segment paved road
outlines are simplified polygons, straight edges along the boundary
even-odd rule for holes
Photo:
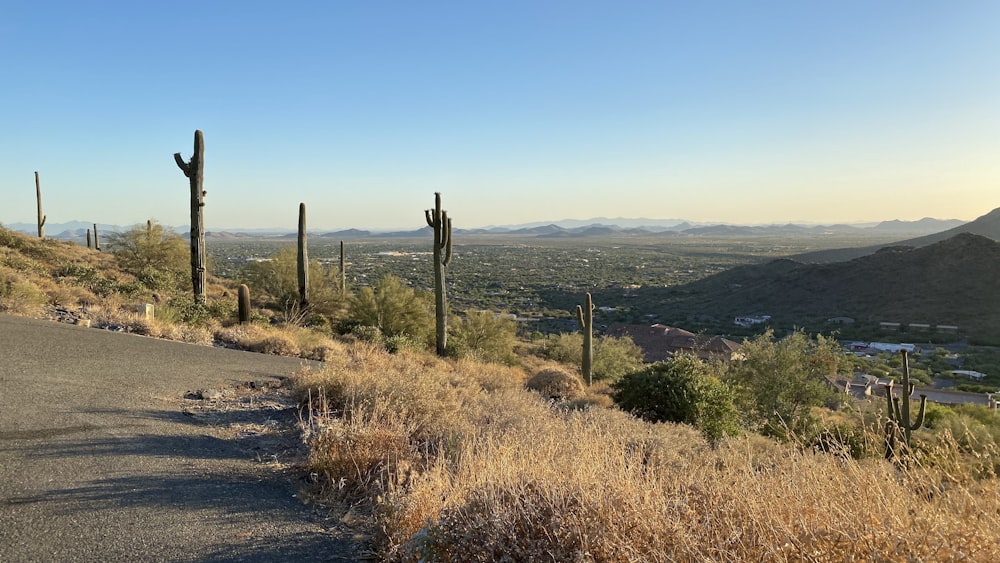
[[[298,487],[289,477],[253,458],[233,439],[181,412],[178,399],[187,391],[287,375],[302,365],[300,360],[176,343],[62,324],[0,315],[0,561],[314,561],[355,559],[356,550],[328,516],[311,510],[295,497]]]

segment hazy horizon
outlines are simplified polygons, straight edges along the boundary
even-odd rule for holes
[[[35,221],[34,170],[40,172],[44,211],[52,224],[75,220],[128,226],[153,218],[171,226],[188,223],[188,182],[172,160],[174,151],[189,159],[194,129],[205,131],[206,225],[211,230],[259,228],[294,229],[299,201],[308,204],[310,230],[419,228],[438,191],[458,228],[556,221],[568,217],[664,217],[726,224],[855,223],[934,218],[971,220],[1000,205],[1000,45],[1000,2],[794,3],[545,2],[465,3],[226,2],[171,5],[99,1],[83,4],[59,1],[8,5],[0,29],[8,87],[0,93],[5,112],[0,143],[1,224]]]

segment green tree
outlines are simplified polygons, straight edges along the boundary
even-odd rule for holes
[[[368,326],[378,328],[382,335],[389,337],[406,336],[418,342],[430,344],[434,326],[434,317],[433,304],[427,292],[417,291],[405,285],[403,281],[393,276],[385,276],[376,282],[374,286],[361,288],[354,296],[349,299],[347,321],[354,326]]]
[[[137,225],[125,231],[109,233],[105,241],[105,248],[115,255],[119,265],[123,270],[135,276],[142,284],[151,289],[176,289],[186,282],[190,270],[188,244],[182,236],[153,220],[144,225]]]
[[[814,341],[801,331],[794,332],[786,338],[775,341],[771,330],[745,343],[740,350],[742,358],[730,364],[726,380],[740,390],[748,420],[765,434],[777,437],[787,437],[787,431],[797,432],[808,428],[813,422],[810,412],[812,407],[822,405],[836,394],[825,378],[836,375],[845,353],[836,341],[819,335]]]
[[[616,403],[624,410],[651,422],[673,422],[690,424],[696,427],[714,444],[727,435],[734,435],[740,432],[739,413],[735,404],[735,393],[718,375],[719,368],[690,355],[681,355],[626,374],[612,386]]]
[[[512,318],[487,311],[468,310],[462,318],[452,318],[451,337],[448,341],[449,352],[459,356],[473,356],[485,362],[511,364],[516,363],[516,357],[513,351],[516,340],[516,323]]]

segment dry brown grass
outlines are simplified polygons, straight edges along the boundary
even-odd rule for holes
[[[558,367],[549,367],[538,372],[526,382],[525,387],[536,392],[543,397],[550,400],[563,401],[578,399],[584,395],[584,385],[580,378],[575,374]]]
[[[392,561],[521,561],[988,561],[1000,554],[1000,489],[994,480],[975,481],[954,473],[920,467],[900,468],[880,460],[856,461],[780,445],[757,436],[730,440],[713,449],[689,426],[649,425],[612,409],[567,410],[551,406],[537,395],[520,389],[523,372],[476,376],[485,367],[415,354],[390,355],[358,344],[348,348],[323,371],[300,375],[297,390],[324,409],[311,418],[307,438],[312,446],[314,469],[325,476],[328,491],[366,496],[377,505],[382,557]]]

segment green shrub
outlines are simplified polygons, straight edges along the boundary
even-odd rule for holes
[[[651,422],[672,422],[689,424],[698,428],[713,444],[726,435],[736,435],[740,432],[739,415],[734,402],[734,393],[718,376],[712,366],[691,355],[681,355],[627,374],[613,384],[615,402],[624,410]]]
[[[391,276],[382,277],[373,287],[363,287],[349,299],[347,320],[351,325],[377,327],[382,335],[389,337],[404,335],[417,342],[430,344],[434,325],[433,307],[427,292],[419,292],[407,286],[398,278]]]
[[[594,380],[602,380],[615,381],[627,373],[643,366],[643,355],[641,350],[629,337],[619,338],[604,336],[595,339],[592,370]],[[579,333],[564,333],[547,336],[541,348],[541,353],[545,358],[569,365],[578,366],[582,365],[582,352],[583,336]]]

